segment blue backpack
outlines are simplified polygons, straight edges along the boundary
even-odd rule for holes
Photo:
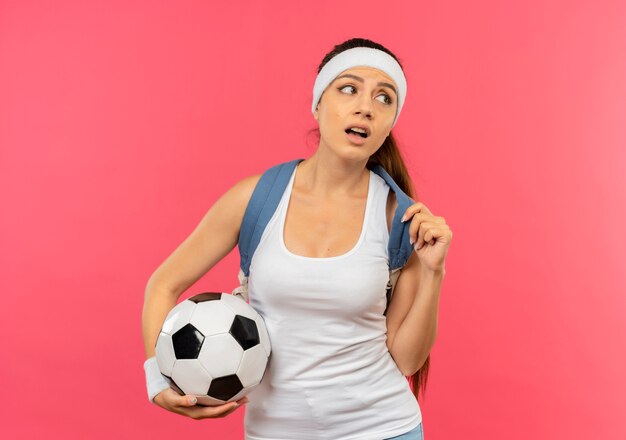
[[[255,188],[245,211],[240,231],[238,245],[240,256],[240,268],[238,276],[240,286],[233,290],[232,295],[238,295],[248,303],[247,285],[251,260],[267,224],[272,217],[282,197],[288,183],[297,164],[305,159],[301,158],[278,164],[266,170],[262,175]],[[408,207],[415,203],[396,183],[381,165],[377,164],[371,170],[382,177],[390,188],[395,193],[398,205],[393,218],[388,245],[389,263],[389,279],[386,290],[387,302],[386,312],[400,271],[405,265],[414,250],[409,238],[409,229],[410,221],[402,223],[401,218]]]

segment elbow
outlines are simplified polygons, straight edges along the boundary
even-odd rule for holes
[[[405,362],[400,362],[400,358],[399,360],[390,349],[389,352],[397,367],[404,376],[411,376],[415,374],[421,367],[421,365],[416,366],[415,364],[411,365]]]
[[[431,343],[427,352],[421,354],[422,358],[413,358],[418,360],[414,362],[399,362],[401,363],[396,362],[400,371],[401,371],[403,375],[408,377],[414,375],[422,368],[426,361],[434,344],[434,340],[437,337],[435,336],[432,343]]]
[[[401,371],[403,374],[403,375],[408,377],[412,376],[419,371],[419,368],[408,368],[404,367],[406,368],[402,368]]]
[[[420,363],[411,365],[405,365],[401,368],[400,369],[403,374],[408,377],[408,376],[412,376],[416,374],[423,366],[426,360],[427,359],[423,359]]]
[[[152,277],[148,281],[144,290],[144,297],[146,298],[151,295],[156,294],[162,294],[167,296],[172,297],[177,300],[183,292],[181,289],[176,290],[167,286],[162,283],[160,283]]]
[[[412,365],[405,363],[401,363],[403,364],[397,364],[398,368],[403,375],[407,377],[412,376],[419,370],[419,367],[414,364]]]

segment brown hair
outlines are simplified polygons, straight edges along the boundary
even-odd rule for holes
[[[417,195],[402,156],[391,131],[388,136],[384,141],[381,146],[368,160],[366,167],[370,170],[375,164],[379,164],[384,168],[403,191],[414,200],[417,201]],[[358,38],[353,38],[337,45],[328,53],[327,53],[318,67],[317,72],[318,74],[326,63],[336,55],[346,50],[357,47],[368,47],[378,49],[383,51],[390,55],[402,66],[399,59],[389,50],[383,46],[375,42],[368,39]],[[409,381],[414,395],[418,400],[419,394],[420,387],[425,395],[430,359],[430,354],[426,359],[422,367],[413,375],[409,377]],[[319,134],[319,127],[310,131]]]

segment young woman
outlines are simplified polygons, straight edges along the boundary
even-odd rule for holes
[[[404,221],[410,221],[409,235],[415,250],[397,279],[393,296],[386,311],[386,286],[389,278],[387,245],[391,225],[398,203],[383,178],[369,169],[379,163],[407,195],[415,199],[411,181],[391,132],[406,98],[406,80],[398,59],[387,49],[371,40],[355,38],[336,46],[321,62],[313,92],[312,112],[319,125],[320,143],[313,155],[297,164],[275,213],[266,228],[251,263],[248,287],[251,305],[263,316],[272,344],[272,354],[262,382],[243,399],[216,407],[198,406],[191,396],[179,396],[173,389],[151,385],[150,371],[154,372],[154,346],[164,319],[182,294],[236,246],[244,212],[261,174],[243,178],[218,199],[187,239],[157,269],[147,283],[143,317],[147,382],[151,401],[165,409],[195,419],[225,417],[246,402],[245,427],[246,440],[294,439],[374,440],[423,438],[421,411],[417,400],[420,386],[425,390],[430,351],[436,339],[439,292],[445,273],[445,261],[452,234],[443,217],[434,215],[422,202],[415,203],[404,212]]]

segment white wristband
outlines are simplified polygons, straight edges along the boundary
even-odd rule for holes
[[[170,384],[165,376],[161,374],[155,355],[152,357],[147,359],[144,363],[144,368],[146,376],[146,383],[149,401],[154,403],[153,398],[159,393],[165,389],[170,387]]]

